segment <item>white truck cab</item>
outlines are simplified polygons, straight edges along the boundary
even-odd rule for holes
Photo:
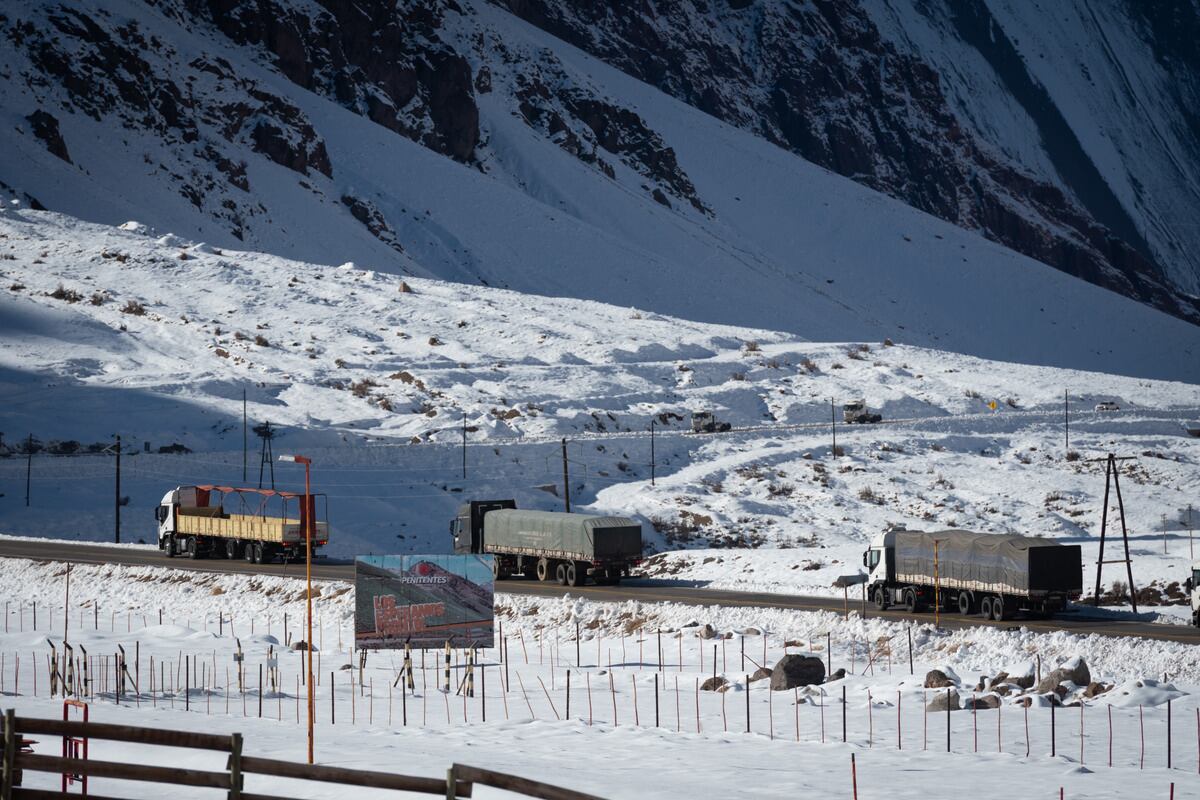
[[[1184,583],[1189,595],[1192,613],[1192,624],[1200,628],[1200,562],[1192,563],[1190,576]]]
[[[174,543],[171,538],[176,531],[176,510],[181,506],[187,506],[192,507],[198,505],[197,498],[197,489],[194,485],[184,487],[177,487],[165,493],[160,503],[155,510],[155,515],[158,525],[158,543],[159,549],[165,549],[168,543]],[[176,554],[172,551],[170,555]]]
[[[863,553],[863,565],[868,569],[868,578],[867,583],[871,585],[880,585],[888,582],[890,577],[894,575],[894,558],[895,534],[893,529],[873,537],[869,549]]]

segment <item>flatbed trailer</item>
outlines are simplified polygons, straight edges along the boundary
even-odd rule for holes
[[[159,530],[158,544],[168,557],[182,556],[193,559],[207,557],[242,558],[253,563],[265,563],[281,558],[286,561],[304,560],[305,525],[309,516],[314,517],[312,526],[313,554],[328,542],[328,522],[316,520],[317,499],[325,500],[323,495],[310,495],[307,510],[301,493],[223,486],[179,486],[165,494],[156,511]],[[282,516],[267,513],[271,504],[282,506]],[[237,502],[239,513],[231,513],[225,508],[228,502]],[[288,516],[288,510],[294,510],[295,516]]]

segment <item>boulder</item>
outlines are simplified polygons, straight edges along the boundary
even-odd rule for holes
[[[967,700],[964,707],[968,709],[991,709],[998,708],[1001,704],[1000,698],[995,694],[987,694],[971,698]]]
[[[789,690],[797,687],[820,684],[824,681],[826,673],[824,663],[819,659],[812,656],[794,655],[784,655],[776,664],[771,673],[770,689],[775,690]]]
[[[933,689],[950,687],[954,686],[953,681],[941,670],[935,669],[928,672],[925,679],[924,687]]]
[[[847,673],[845,668],[839,668],[829,675],[826,682],[830,682],[843,679],[845,678]]]
[[[1074,677],[1081,677],[1081,674],[1064,668],[1060,668],[1052,671],[1047,675],[1038,683],[1035,692],[1042,693],[1057,691],[1062,684],[1067,683],[1076,683]],[[1079,686],[1087,686],[1090,682],[1090,674],[1089,679]]]
[[[718,691],[727,685],[728,681],[723,676],[714,676],[707,679],[701,684],[700,689],[703,691]]]
[[[1079,686],[1088,686],[1092,681],[1090,671],[1086,663],[1083,658],[1077,656],[1069,661],[1060,666],[1058,671],[1064,673],[1067,679]]]
[[[711,624],[705,624],[698,632],[699,638],[707,640],[715,638],[717,634],[714,628]]]
[[[772,670],[764,667],[761,667],[751,674],[749,680],[752,682],[772,677]]]
[[[1011,664],[1002,674],[1006,681],[1027,690],[1033,687],[1036,681],[1036,667],[1033,661],[1028,661]],[[1000,682],[999,675],[993,684]]]
[[[1089,683],[1084,693],[1085,697],[1092,698],[1104,693],[1113,688],[1112,685],[1108,685],[1096,682]]]
[[[1010,694],[1012,689],[1011,684],[1005,683],[1001,684],[992,684],[991,691],[1001,696],[1006,696]]]
[[[927,706],[927,711],[946,711],[949,706],[949,710],[959,710],[961,707],[958,692],[954,689],[940,691],[935,693]]]

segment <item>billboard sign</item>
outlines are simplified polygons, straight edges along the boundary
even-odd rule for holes
[[[440,555],[414,555],[362,556],[356,557],[356,583],[355,643],[358,649],[403,648],[406,642],[415,648],[439,648],[448,642],[455,647],[493,647],[493,576],[491,555]]]

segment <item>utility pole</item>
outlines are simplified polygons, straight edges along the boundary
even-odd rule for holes
[[[243,386],[243,482],[247,481],[248,463],[248,432],[247,401],[246,390]]]
[[[465,480],[467,476],[467,416],[464,409],[462,417],[462,478]]]
[[[832,435],[832,453],[833,457],[837,457],[836,432],[836,411],[834,398],[831,398],[831,413]]]
[[[121,497],[120,480],[121,458],[121,439],[120,435],[116,435],[116,466],[115,479],[114,517],[115,527],[114,531],[115,537],[114,541],[120,544],[120,515]]]
[[[1064,414],[1065,448],[1066,453],[1070,451],[1069,442],[1069,394],[1067,390],[1064,390]]]
[[[651,455],[651,463],[650,461],[652,486],[655,486],[655,472],[656,468],[655,457],[655,424],[656,420],[652,416],[650,423]]]
[[[561,441],[562,463],[564,487],[564,497],[565,511],[570,514],[570,497],[567,452],[567,444],[565,436]]]
[[[33,438],[30,432],[27,442],[27,471],[26,492],[25,503],[26,507],[30,507],[31,470],[31,466],[33,450]]]

